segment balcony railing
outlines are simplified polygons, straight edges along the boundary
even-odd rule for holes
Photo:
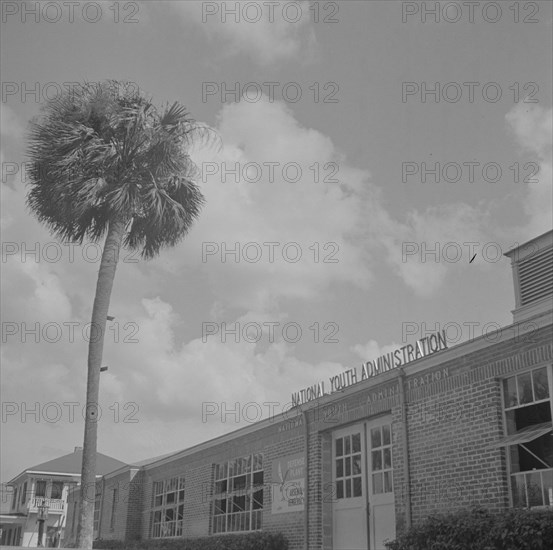
[[[61,513],[65,512],[65,501],[62,499],[55,499],[43,497],[34,497],[29,500],[29,513],[38,512],[38,506],[44,505],[48,506],[48,513]]]

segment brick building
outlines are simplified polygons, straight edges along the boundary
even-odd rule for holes
[[[553,232],[548,232],[509,252],[514,275],[516,304],[512,324],[450,348],[442,331],[340,375],[292,394],[294,409],[181,452],[122,468],[104,477],[97,497],[98,537],[104,539],[190,537],[258,530],[285,533],[293,550],[383,550],[385,540],[431,513],[479,505],[494,511],[516,506],[530,507],[553,506],[553,444],[552,440],[553,352]]]

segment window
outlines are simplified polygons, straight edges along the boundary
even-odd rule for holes
[[[218,533],[260,530],[262,525],[264,472],[262,455],[258,453],[235,459],[225,463],[215,465],[214,480],[214,498],[212,512],[213,516],[212,533]]]
[[[167,480],[154,482],[152,496],[152,510],[151,515],[152,529],[152,538],[180,537],[184,535],[184,511],[185,481],[184,477],[174,477]]]
[[[56,481],[52,482],[50,498],[55,499],[62,499],[63,489],[64,484],[60,481]]]
[[[340,437],[335,440],[335,469],[336,491],[336,498],[340,499],[358,497],[362,496],[362,477],[361,454],[361,433],[355,433]]]
[[[112,497],[112,504],[110,522],[110,529],[113,530],[115,526],[116,508],[118,497],[118,489],[114,487]]]
[[[19,488],[15,487],[12,498],[12,506],[11,504],[12,509],[15,509],[17,504],[18,498],[18,489]]]
[[[45,497],[46,495],[46,481],[44,480],[37,480],[36,482],[35,493],[35,497]]]
[[[102,489],[100,484],[96,484],[95,500],[94,509],[94,520],[93,529],[95,534],[98,534],[100,519],[101,507]]]
[[[506,447],[509,456],[513,505],[517,507],[553,506],[553,449],[552,426],[552,405],[547,367],[541,367],[505,379],[503,383],[506,435],[499,444]]]
[[[27,482],[25,482],[23,486],[23,489],[21,493],[21,504],[25,504],[26,500],[27,486]]]

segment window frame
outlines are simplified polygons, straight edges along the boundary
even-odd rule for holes
[[[234,458],[222,463],[213,464],[213,483],[212,504],[210,512],[210,531],[212,535],[255,532],[262,530],[264,503],[264,462],[262,453],[258,452]],[[238,510],[236,499],[244,499],[244,510]],[[244,478],[244,486],[236,487],[236,480]],[[226,489],[217,491],[218,483]],[[226,503],[223,511],[222,502]]]
[[[12,497],[11,510],[16,510],[19,506],[19,486],[15,486],[13,492]]]
[[[112,504],[110,518],[110,531],[114,531],[115,529],[115,525],[116,511],[118,499],[118,487],[114,487],[116,488],[113,488],[112,499]]]
[[[499,378],[501,393],[501,402],[503,433],[508,436],[508,424],[507,413],[514,410],[550,402],[552,423],[553,421],[553,365],[548,362],[544,362]],[[519,396],[518,383],[517,377],[544,368],[547,370],[549,397],[541,400],[535,400],[529,403],[519,404],[515,406],[507,406],[506,399],[506,381],[510,378],[515,378],[517,393],[517,397]],[[506,459],[509,506],[511,509],[515,507],[513,495],[513,476],[516,474],[530,474],[534,471],[526,472],[513,472],[513,466],[511,456],[511,444],[504,447]],[[524,509],[537,509],[544,508],[549,509],[553,508],[553,503],[548,505],[544,504],[536,506],[525,506]],[[549,471],[546,469],[541,470],[535,470],[535,472]],[[532,382],[532,392],[534,396],[534,388]]]
[[[161,539],[182,538],[185,534],[185,512],[184,508],[186,496],[185,476],[181,475],[154,481],[152,484],[152,496],[150,508],[150,538]],[[172,519],[167,519],[167,515],[170,510],[173,515]],[[164,529],[174,532],[172,534],[163,534]],[[168,495],[175,495],[173,500],[169,502]],[[156,504],[157,498],[161,498],[160,503]],[[156,515],[159,515],[159,520],[156,520]],[[161,486],[161,492],[158,491]],[[159,524],[159,530],[156,528]]]
[[[34,493],[34,497],[37,498],[47,498],[47,480],[41,479],[36,479],[35,482]],[[38,490],[39,484],[44,487],[44,490],[42,495],[38,495]]]
[[[50,484],[50,496],[49,498],[56,500],[63,500],[63,495],[64,487],[65,485],[63,481],[56,480],[52,480]],[[55,497],[53,496],[54,492],[54,485],[58,488],[61,486],[60,496],[59,497]]]
[[[101,484],[97,482],[96,484],[95,491],[94,513],[93,516],[93,532],[98,538],[100,534],[101,516],[102,508],[103,492],[104,494],[103,488]],[[110,529],[112,529],[111,524],[111,517],[110,520]]]

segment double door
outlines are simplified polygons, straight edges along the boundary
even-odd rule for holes
[[[332,444],[333,492],[333,550],[385,550],[384,541],[395,539],[395,512],[393,486],[392,447],[391,423],[389,419],[376,419],[337,430],[333,433]]]

